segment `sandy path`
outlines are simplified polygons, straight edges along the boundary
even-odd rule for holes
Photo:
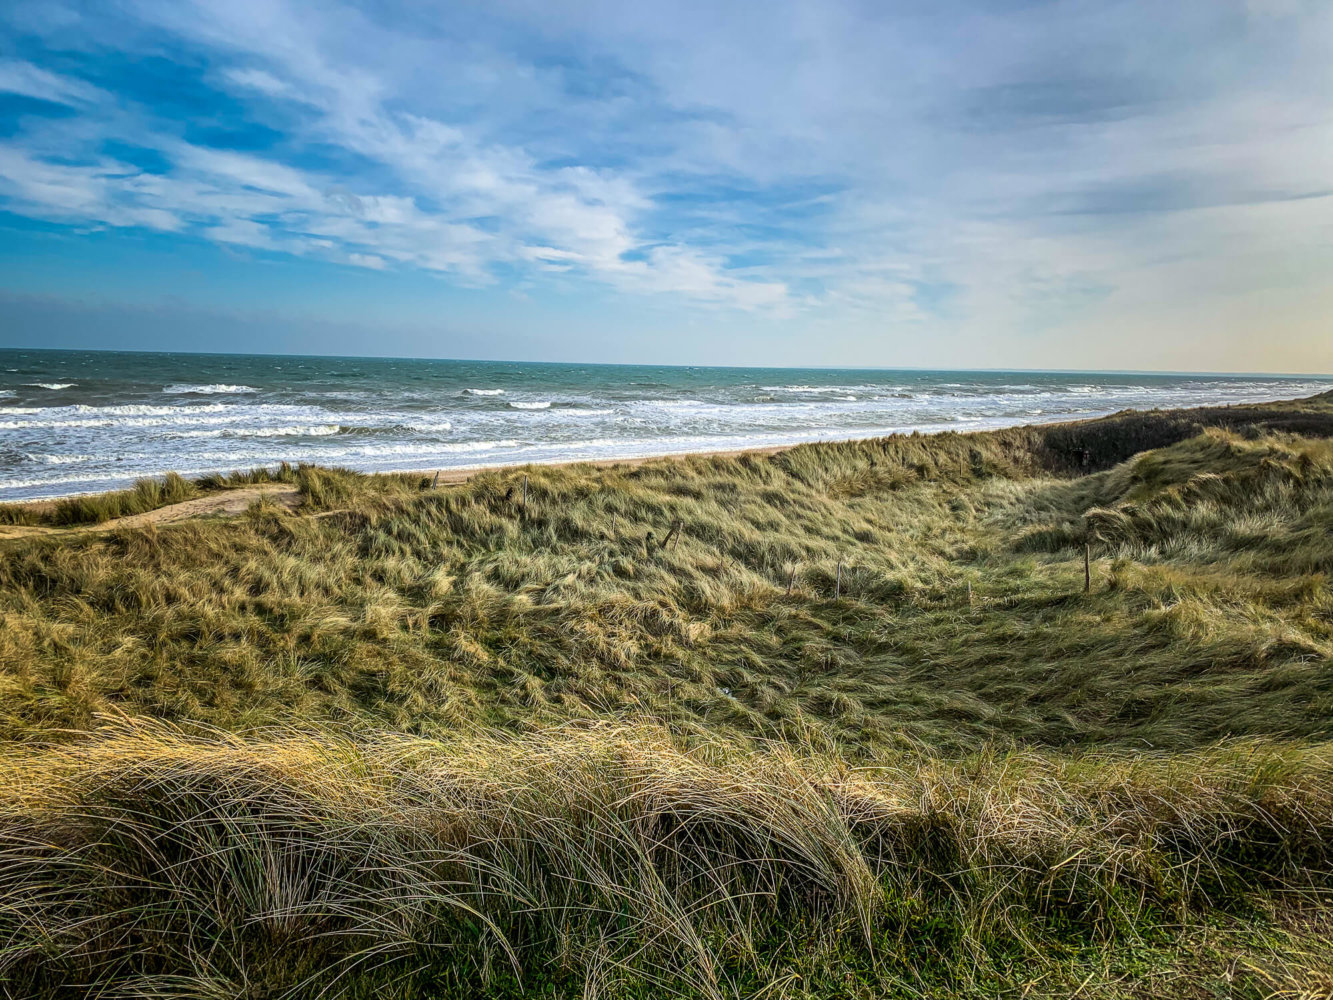
[[[300,505],[300,496],[296,487],[286,484],[262,484],[226,490],[143,513],[113,519],[98,524],[61,527],[13,525],[0,525],[0,539],[84,531],[108,531],[123,528],[133,528],[173,523],[189,519],[211,516],[232,516],[242,513],[256,500],[267,497],[289,510],[294,510]]]
[[[298,489],[292,485],[271,483],[230,489],[140,514],[130,515],[93,525],[79,525],[64,527],[13,525],[0,525],[0,540],[41,535],[88,531],[98,532],[175,523],[194,518],[213,516],[234,516],[244,512],[251,504],[265,495],[292,512],[301,505]],[[614,459],[490,466],[477,468],[428,470],[403,470],[433,480],[440,487],[459,485],[482,473],[497,471],[512,471],[531,465],[558,467],[577,465],[589,465],[600,468],[618,467],[635,467],[652,462],[668,462],[688,458],[777,454],[792,445],[761,448]],[[31,504],[35,508],[50,508],[56,501],[38,501]]]

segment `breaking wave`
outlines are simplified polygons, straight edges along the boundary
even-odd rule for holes
[[[106,354],[84,360],[60,358],[0,375],[0,455],[0,502],[129,485],[137,478],[173,470],[185,475],[302,461],[373,471],[618,458],[876,436],[902,430],[971,429],[1090,416],[1130,407],[1256,402],[1305,395],[1333,387],[1330,379],[1108,375],[1085,373],[976,373],[644,368],[632,370],[453,362],[304,359],[298,364],[244,356],[200,366],[197,358]],[[42,383],[20,388],[19,378],[49,378]]]
[[[187,430],[170,432],[167,436],[174,438],[249,438],[292,437],[319,437],[351,432],[356,428],[347,428],[337,424],[323,424],[321,425],[262,427],[228,427],[203,430]]]
[[[246,385],[224,384],[171,384],[162,389],[163,393],[180,395],[187,394],[234,394],[259,392],[257,388]]]

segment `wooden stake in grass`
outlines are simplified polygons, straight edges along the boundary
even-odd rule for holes
[[[528,477],[526,473],[523,479],[522,490],[521,512],[522,516],[526,517],[526,512],[528,496]]]
[[[434,476],[432,483],[432,489],[437,488],[440,474],[440,470],[437,470]]]
[[[792,594],[796,572],[796,568],[794,566],[790,571],[786,592],[789,596]]]
[[[835,600],[840,598],[841,594],[842,572],[842,562],[840,559],[837,564],[836,572],[835,593]]]
[[[671,524],[667,534],[664,537],[660,546],[664,551],[673,540],[678,544],[680,531],[683,527],[683,521],[679,519],[675,519]]]

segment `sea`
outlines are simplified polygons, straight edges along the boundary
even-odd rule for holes
[[[1253,402],[1303,396],[1333,389],[1333,377],[1069,372],[639,366],[404,359],[56,351],[0,349],[0,501],[31,500],[113,489],[172,470],[188,476],[302,461],[367,471],[435,469],[636,457],[759,447],[917,431],[970,430],[1090,417],[1125,409]]]

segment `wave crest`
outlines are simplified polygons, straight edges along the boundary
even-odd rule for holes
[[[246,385],[224,384],[178,384],[170,384],[162,389],[162,393],[173,394],[234,394],[259,392],[257,388]]]

